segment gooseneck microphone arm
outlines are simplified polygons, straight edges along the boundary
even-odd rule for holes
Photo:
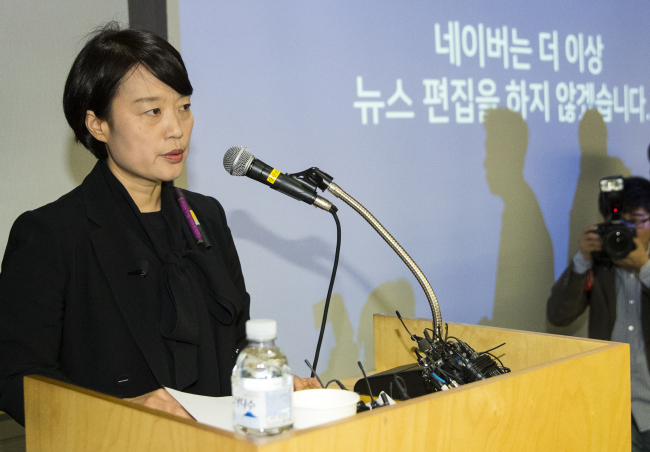
[[[225,153],[223,161],[225,170],[232,175],[249,177],[289,196],[328,211],[336,214],[336,208],[327,200],[316,195],[316,189],[326,190],[342,200],[356,211],[367,221],[398,255],[407,266],[416,278],[424,291],[429,303],[432,314],[435,337],[441,337],[441,316],[438,301],[431,286],[421,270],[408,254],[372,214],[353,198],[333,182],[333,178],[326,173],[314,167],[297,174],[284,174],[254,157],[248,149],[242,146],[233,146]],[[314,362],[314,369],[317,364],[317,356]]]
[[[407,266],[416,278],[424,291],[431,309],[433,321],[433,338],[429,337],[428,329],[424,329],[424,338],[420,338],[407,331],[412,339],[418,343],[419,350],[415,349],[418,363],[422,366],[422,375],[428,392],[435,392],[510,372],[498,359],[490,354],[490,350],[478,354],[467,344],[456,338],[450,341],[442,337],[441,318],[440,308],[435,294],[428,281],[418,266],[403,248],[370,212],[341,188],[333,182],[333,178],[319,169],[314,167],[300,173],[284,174],[256,159],[245,147],[231,147],[224,157],[224,167],[232,175],[245,175],[289,196],[329,211],[333,214],[337,225],[337,244],[334,267],[326,300],[321,329],[311,376],[316,376],[316,368],[327,318],[330,299],[340,252],[340,227],[335,207],[328,201],[316,195],[317,189],[328,191],[351,207],[365,219],[388,244]],[[500,367],[490,356],[499,361]],[[369,391],[372,401],[372,393],[369,385]],[[397,316],[402,320],[398,312]]]
[[[366,209],[358,202],[337,185],[330,181],[326,188],[331,193],[338,198],[342,200],[351,207],[365,219],[399,256],[416,278],[424,291],[429,303],[433,318],[434,330],[439,338],[441,331],[441,316],[439,304],[436,296],[430,284],[423,273],[417,265],[404,249],[370,212]]]

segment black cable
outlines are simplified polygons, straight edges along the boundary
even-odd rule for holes
[[[331,210],[330,211],[336,223],[337,231],[337,241],[333,269],[329,287],[325,304],[322,322],[318,341],[313,365],[312,378],[315,376],[319,356],[323,338],[327,321],[328,311],[332,292],[339,260],[341,241],[341,228],[340,223],[335,211]]]
[[[489,352],[483,352],[487,354],[488,354],[498,361],[500,365],[500,367],[504,369],[508,369],[508,372],[510,372],[510,369],[504,366],[500,359],[496,356],[493,354]]]
[[[409,335],[412,341],[416,342],[417,343],[418,341],[414,335],[409,331],[404,322],[401,315],[400,315],[399,311],[396,310],[395,312],[398,318]]]
[[[505,343],[503,343],[499,345],[483,352],[478,353],[480,354],[483,354],[488,353],[492,351],[505,345]]]
[[[403,378],[395,373],[394,378],[395,383],[401,395],[401,400],[409,400],[410,398],[408,395],[406,388],[406,384]]]
[[[439,333],[430,328],[426,328],[426,329],[431,331],[440,341],[442,343],[446,345],[447,344],[448,336],[448,325],[449,324],[445,323],[446,329],[445,336],[444,340]]]
[[[441,373],[446,377],[448,383],[451,384],[451,382],[456,380],[457,377],[456,377],[452,374],[446,371],[441,367],[437,367],[437,370]]]
[[[317,373],[316,374],[315,370],[311,365],[307,359],[303,360],[312,372],[312,377],[313,379],[315,375],[315,377],[321,386],[321,388],[327,388],[323,384]]]
[[[334,382],[343,390],[347,390],[347,388],[337,379],[332,379],[334,380],[330,380],[325,386],[325,388],[328,388],[329,385]]]
[[[362,372],[363,373],[364,379],[367,385],[369,395],[371,400],[370,404],[372,409],[376,408],[380,405],[376,402],[373,396],[369,380],[368,379],[365,371],[361,362],[359,361],[358,360],[358,365]]]

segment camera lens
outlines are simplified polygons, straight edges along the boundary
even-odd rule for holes
[[[603,244],[603,253],[609,259],[619,260],[625,258],[636,246],[633,239],[636,235],[634,225],[619,219],[602,223],[598,225],[597,232],[602,238]]]
[[[619,254],[625,252],[628,248],[630,244],[629,239],[627,235],[623,234],[621,230],[613,230],[605,239],[605,245],[606,249],[610,250],[612,254]]]
[[[608,230],[603,238],[603,250],[613,259],[624,259],[635,247],[633,240],[635,234],[633,230],[632,231],[624,227],[618,226]]]

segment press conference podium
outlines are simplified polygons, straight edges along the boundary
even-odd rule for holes
[[[28,452],[53,451],[77,452],[124,451],[188,452],[205,451],[446,451],[629,451],[631,447],[631,427],[629,349],[627,344],[460,324],[449,324],[449,335],[460,338],[478,351],[487,350],[505,342],[504,346],[494,352],[513,372],[458,388],[413,399],[388,407],[362,413],[347,419],[301,431],[291,431],[275,437],[256,440],[172,416],[115,398],[39,376],[25,377],[26,436]],[[414,362],[411,342],[397,318],[377,315],[374,319],[375,366],[378,371]],[[419,334],[432,324],[429,320],[405,319],[408,329]]]

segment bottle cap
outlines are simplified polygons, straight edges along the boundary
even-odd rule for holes
[[[246,321],[246,331],[247,339],[251,340],[260,341],[272,340],[276,338],[277,334],[277,324],[275,320],[269,319],[256,319]]]

